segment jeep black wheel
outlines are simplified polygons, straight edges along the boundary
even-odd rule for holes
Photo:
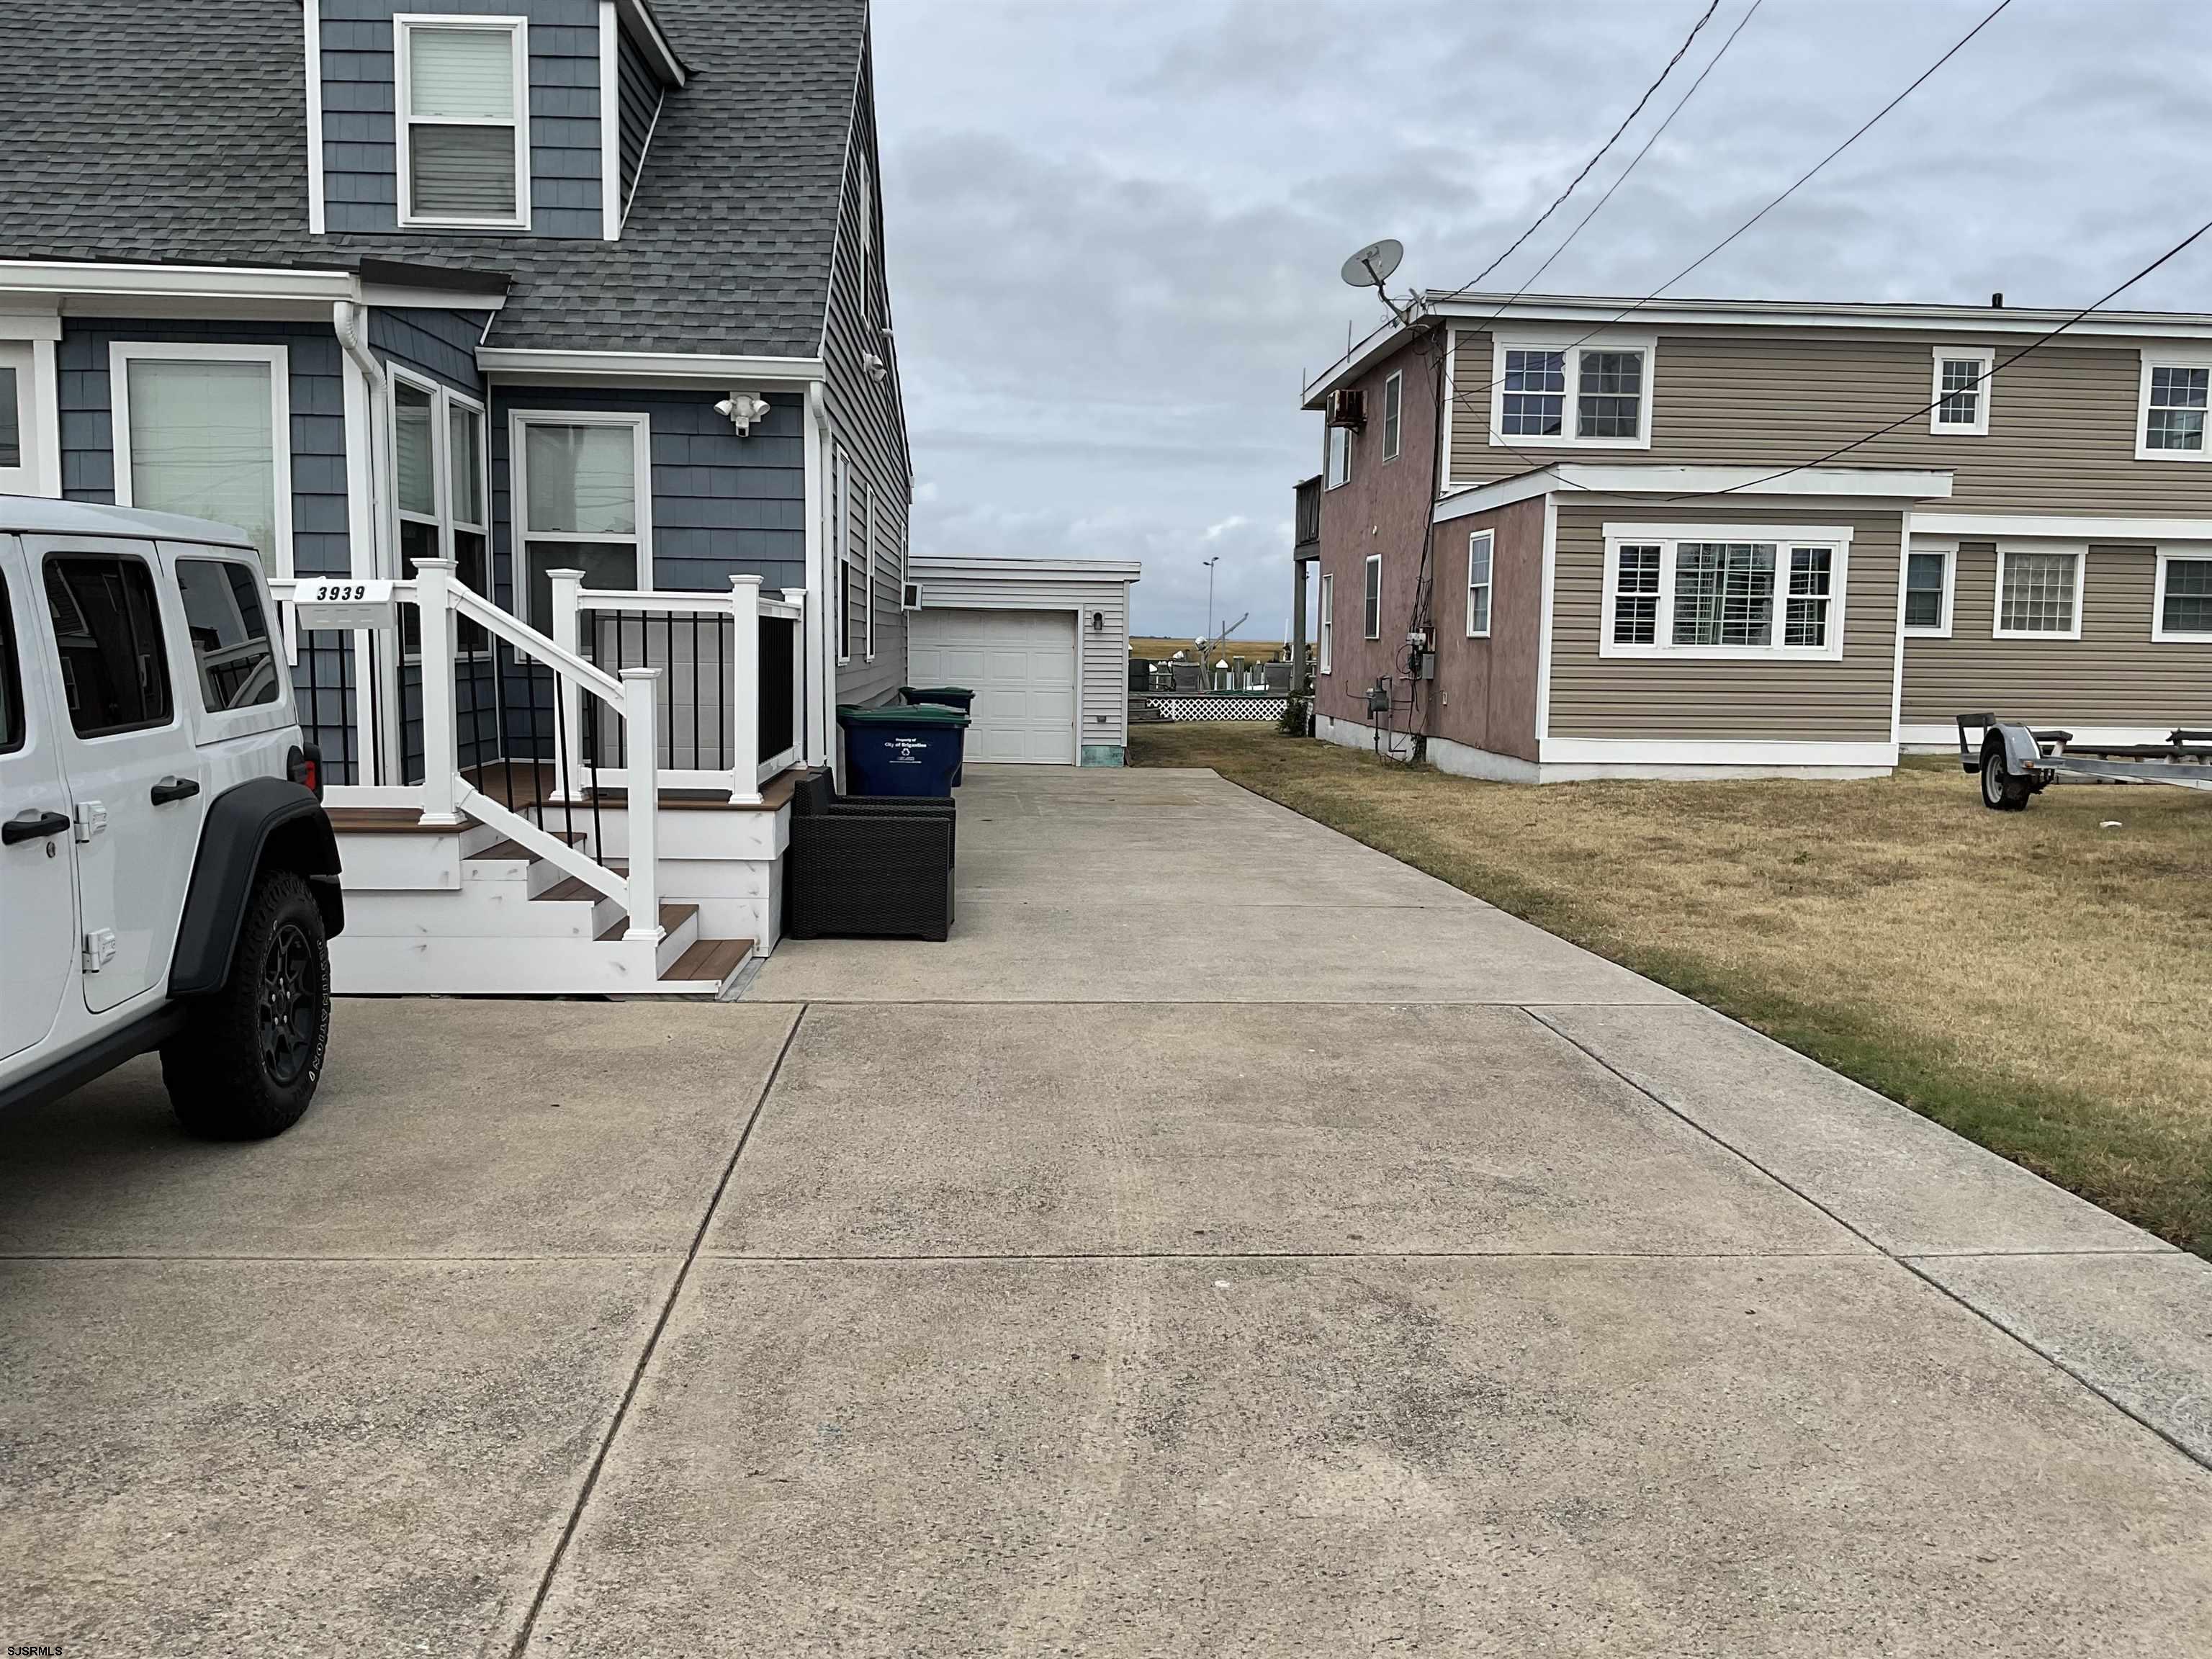
[[[185,1030],[161,1049],[164,1080],[179,1121],[190,1133],[210,1139],[251,1139],[279,1133],[306,1113],[319,1082],[327,1045],[331,1004],[327,948],[321,914],[304,878],[289,871],[273,871],[260,876],[249,901],[227,981],[216,993],[191,1000]]]

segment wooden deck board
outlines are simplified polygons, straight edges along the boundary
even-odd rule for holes
[[[701,939],[690,947],[659,978],[661,981],[704,981],[721,985],[752,953],[755,942],[750,939]]]

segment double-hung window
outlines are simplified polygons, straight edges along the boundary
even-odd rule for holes
[[[864,479],[861,485],[863,508],[863,535],[860,587],[863,609],[863,644],[866,660],[873,661],[877,653],[876,581],[877,506],[872,483]]]
[[[2198,461],[2207,459],[2206,422],[2208,402],[2212,402],[2212,354],[2194,350],[2167,349],[2142,352],[2136,453],[2138,459]]]
[[[1379,640],[1381,622],[1381,555],[1369,555],[1364,561],[1363,614],[1363,637],[1368,640]]]
[[[272,578],[292,575],[288,352],[285,347],[113,342],[109,356],[117,503],[211,520],[243,529]]]
[[[1326,674],[1333,672],[1334,597],[1334,574],[1323,574],[1320,579],[1319,599],[1319,672]]]
[[[1906,558],[1903,624],[1905,634],[1947,638],[1951,632],[1952,586],[1951,574],[1954,550],[1950,549],[1912,550]]]
[[[1346,426],[1333,425],[1328,428],[1325,467],[1325,489],[1334,489],[1349,482],[1352,476],[1354,435],[1352,429]]]
[[[1383,387],[1382,459],[1386,463],[1398,458],[1401,447],[1403,386],[1403,371],[1396,371],[1387,378]]]
[[[412,580],[421,560],[442,556],[456,562],[455,579],[481,596],[490,596],[483,409],[473,398],[394,368],[392,392],[395,510],[403,577]],[[459,621],[454,641],[460,651],[477,653],[489,648],[483,626],[465,618]],[[410,656],[419,648],[419,613],[411,608],[402,612],[403,650]]]
[[[1850,532],[1842,527],[1807,526],[1607,525],[1606,586],[1599,653],[1603,656],[1765,657],[1835,659],[1842,655],[1844,599]]]
[[[1938,347],[1934,349],[1934,378],[1931,392],[1930,430],[1936,434],[1987,435],[1995,354],[1987,349]]]
[[[1605,448],[1650,447],[1652,367],[1656,355],[1654,337],[1601,333],[1585,340],[1569,336],[1556,339],[1502,332],[1494,337],[1492,381],[1492,442],[1508,447],[1534,446]]]
[[[840,665],[848,661],[852,654],[852,625],[855,605],[855,583],[851,541],[851,468],[845,453],[840,447],[833,454],[831,500],[832,531],[836,554],[837,580],[837,618],[836,653]]]
[[[635,592],[650,574],[646,551],[651,546],[650,426],[646,414],[519,410],[511,416],[510,453],[519,458],[520,475],[514,481],[526,580],[528,622],[542,632],[551,633],[551,571],[559,568],[581,570],[586,589]]]
[[[2081,603],[2086,558],[2086,547],[2010,547],[1999,545],[1992,637],[2079,639],[2081,635]]]
[[[1491,631],[1492,563],[1494,532],[1485,530],[1472,532],[1469,537],[1467,589],[1466,633],[1468,637],[1487,637]]]
[[[2212,641],[2212,551],[2173,554],[2162,551],[2158,555],[2154,635],[2154,641]]]
[[[399,223],[404,226],[526,228],[529,224],[528,26],[526,18],[401,15],[394,17]]]

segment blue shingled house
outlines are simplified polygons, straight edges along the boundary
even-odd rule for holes
[[[836,760],[836,705],[881,701],[905,678],[909,459],[882,253],[868,12],[864,0],[26,0],[11,9],[0,236],[0,489],[169,510],[246,527],[269,569],[304,716],[322,750],[352,891],[334,963],[340,990],[712,990],[774,944],[790,769]],[[369,584],[352,610],[333,602],[331,577]]]

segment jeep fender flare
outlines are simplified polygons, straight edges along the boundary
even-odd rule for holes
[[[227,981],[246,907],[258,874],[265,867],[289,869],[307,878],[331,937],[343,929],[343,902],[337,881],[341,868],[334,833],[321,805],[307,787],[281,778],[258,778],[241,783],[214,798],[205,813],[189,890],[183,908],[167,988],[171,998],[206,994]]]

